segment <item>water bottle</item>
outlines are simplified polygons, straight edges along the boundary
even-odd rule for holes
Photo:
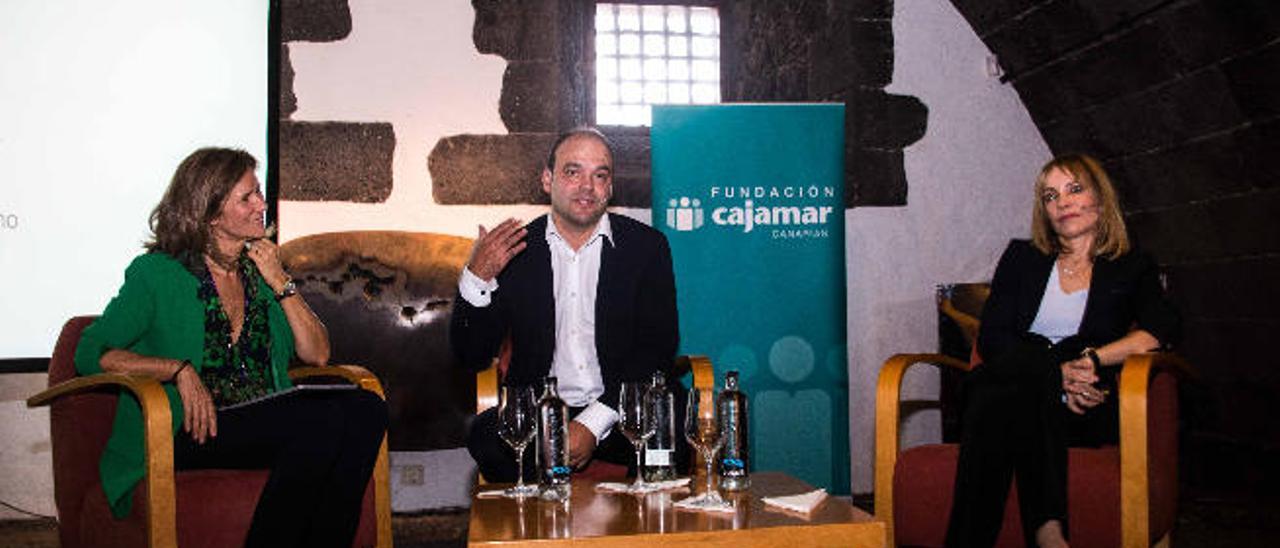
[[[726,373],[725,386],[717,398],[717,415],[724,443],[721,455],[721,473],[720,488],[726,491],[741,491],[749,487],[748,409],[746,394],[740,391],[738,384],[738,372],[731,370]]]
[[[545,379],[544,391],[538,403],[538,422],[540,471],[539,480],[543,498],[550,500],[565,500],[569,494],[571,469],[568,460],[568,410],[566,404],[558,395],[556,377],[550,376]]]
[[[654,415],[657,425],[655,432],[646,442],[644,454],[643,479],[650,482],[673,480],[677,478],[674,459],[675,435],[674,394],[666,387],[664,374],[660,372],[654,372],[650,387],[645,396],[646,406]]]

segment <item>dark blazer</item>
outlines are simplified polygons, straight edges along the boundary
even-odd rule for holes
[[[1164,346],[1172,345],[1180,336],[1180,318],[1175,308],[1164,297],[1156,263],[1146,253],[1132,251],[1115,259],[1096,258],[1084,313],[1078,334],[1057,343],[1071,354],[1076,354],[1084,348],[1104,345],[1120,338],[1136,327],[1148,331]],[[984,359],[995,360],[1018,343],[1041,337],[1030,332],[1057,256],[1043,254],[1027,240],[1012,240],[999,261],[982,315],[978,342],[979,352]]]
[[[665,236],[651,227],[621,215],[609,214],[613,238],[602,249],[595,307],[596,348],[605,390],[599,401],[615,409],[621,382],[647,380],[655,370],[670,374],[679,340],[674,277],[670,250]],[[459,295],[454,300],[449,340],[462,366],[477,371],[489,366],[507,332],[511,333],[513,352],[506,379],[517,384],[535,383],[550,372],[555,342],[555,305],[550,251],[545,236],[548,218],[545,214],[527,225],[526,249],[512,259],[497,278],[499,286],[487,307],[475,308]]]

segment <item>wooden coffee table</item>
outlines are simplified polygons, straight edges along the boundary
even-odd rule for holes
[[[644,543],[699,546],[834,546],[881,547],[886,545],[886,531],[884,523],[841,499],[829,497],[807,517],[765,509],[760,497],[797,494],[814,489],[802,481],[777,471],[753,474],[751,491],[732,496],[737,509],[734,513],[717,514],[673,509],[672,503],[690,495],[686,492],[637,495],[595,492],[595,480],[573,479],[571,499],[565,502],[548,502],[535,499],[473,498],[468,542],[470,546],[544,546],[558,544],[601,546],[638,546]],[[487,490],[507,487],[500,483],[482,486]]]

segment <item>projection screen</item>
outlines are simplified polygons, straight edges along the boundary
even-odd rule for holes
[[[149,235],[147,219],[180,159],[196,148],[209,145],[241,147],[266,163],[268,104],[268,2],[261,0],[222,0],[215,2],[177,2],[170,0],[131,0],[127,2],[8,0],[0,23],[0,198],[0,362],[49,356],[62,323],[72,315],[99,314],[123,281],[123,271]]]

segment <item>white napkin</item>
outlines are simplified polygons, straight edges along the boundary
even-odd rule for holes
[[[505,490],[506,489],[500,489],[496,490],[481,491],[476,494],[476,498],[502,498],[507,496]]]
[[[674,503],[673,507],[680,510],[721,513],[734,514],[737,510],[736,506],[729,504],[719,507],[706,507],[693,505],[689,503],[696,497],[689,497]]]
[[[604,482],[596,484],[596,490],[600,492],[615,493],[647,493],[671,490],[676,490],[687,487],[691,478],[686,477],[673,480],[654,482],[646,482],[641,491],[632,491],[632,483]]]
[[[808,515],[816,507],[827,498],[828,495],[825,489],[817,489],[813,491],[796,495],[773,497],[766,497],[761,499],[766,508],[774,508]]]

